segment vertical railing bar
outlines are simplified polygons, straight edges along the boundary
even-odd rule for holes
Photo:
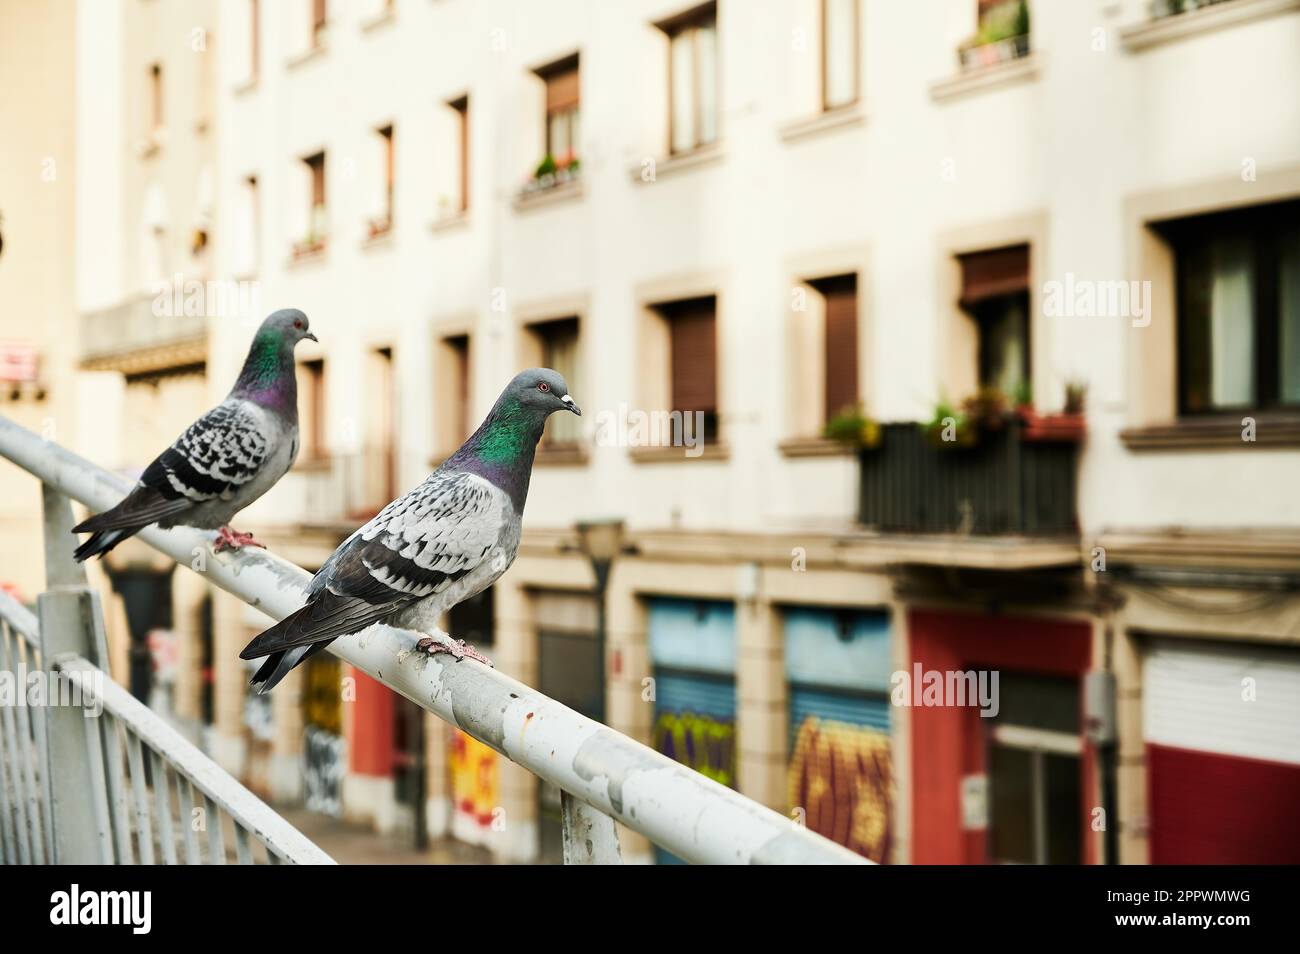
[[[163,864],[172,865],[178,864],[169,795],[168,765],[164,759],[150,747],[147,751],[152,772],[152,780]]]
[[[221,828],[221,819],[218,808],[214,801],[205,793],[203,797],[204,801],[209,847],[209,864],[216,865],[224,865],[226,861],[223,834]]]
[[[232,817],[232,823],[234,827],[237,863],[241,865],[249,865],[253,864],[248,832],[238,821]]]
[[[5,865],[13,865],[17,863],[17,848],[18,832],[15,815],[10,805],[8,775],[5,765],[6,760],[4,751],[3,738],[0,736],[0,814],[0,841],[3,845],[3,856]]]
[[[25,844],[30,844],[32,864],[45,864],[44,839],[40,830],[40,800],[36,794],[36,776],[31,764],[31,717],[27,714],[26,697],[27,691],[26,680],[18,681],[18,663],[21,658],[18,653],[18,633],[5,621],[0,621],[0,662],[0,668],[12,675],[14,682],[14,707],[19,712],[14,718],[14,795],[22,806],[28,823],[25,831],[19,833],[19,838],[26,836]]]
[[[283,864],[284,860],[280,854],[278,853],[268,845],[267,846],[268,863],[273,866]]]
[[[129,820],[125,802],[125,779],[121,754],[121,733],[126,730],[116,718],[105,711],[102,715],[101,725],[104,737],[102,741],[105,754],[109,781],[108,792],[118,864],[132,864],[134,860],[131,847]]]
[[[141,740],[134,732],[127,730],[127,750],[136,819],[137,854],[140,864],[147,865],[154,865],[153,837],[147,797],[145,788],[144,765]]]
[[[183,832],[187,865],[201,865],[201,857],[197,837],[194,830],[193,820],[194,800],[194,787],[192,781],[181,772],[177,770],[177,796],[181,807],[180,822]]]
[[[35,709],[35,740],[37,764],[39,773],[40,801],[42,815],[45,856],[51,864],[55,861],[53,807],[48,796],[49,790],[46,783],[50,772],[50,762],[46,722],[46,706],[40,706]],[[29,656],[35,669],[43,670],[38,653],[33,647],[29,647]],[[57,681],[52,680],[46,690],[52,692],[57,685]],[[47,700],[51,705],[57,700]]]
[[[5,763],[3,785],[6,815],[13,818],[15,842],[19,864],[27,865],[31,863],[29,844],[30,830],[27,820],[26,804],[18,758],[18,739],[12,706],[0,706],[0,731],[3,735],[3,742],[0,746]],[[7,638],[0,638],[3,656],[0,660],[0,668],[10,671]]]
[[[29,785],[33,802],[32,809],[33,824],[39,831],[34,837],[40,851],[33,849],[40,865],[53,862],[52,826],[50,821],[49,806],[44,787],[45,774],[48,770],[45,760],[45,744],[44,705],[34,706],[35,714],[28,715],[28,706],[20,707],[20,721],[25,721],[24,731],[29,740],[25,748],[30,770]],[[39,672],[41,668],[35,649],[10,625],[10,632],[18,637],[12,644],[17,647],[20,662],[25,663],[28,673]],[[54,700],[46,699],[45,704],[53,704]]]
[[[104,759],[103,743],[98,724],[85,732],[86,755],[90,772],[91,792],[98,845],[101,862],[112,863],[114,855],[109,807],[109,800]],[[81,697],[83,707],[93,699],[85,685],[81,686]],[[69,678],[60,672],[57,678],[61,680]]]

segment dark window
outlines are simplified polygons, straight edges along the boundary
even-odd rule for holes
[[[558,372],[564,377],[571,390],[576,392],[581,389],[577,381],[579,322],[576,317],[540,323],[531,327],[540,345],[542,365]],[[581,439],[581,420],[572,414],[555,414],[548,419],[542,441],[550,446],[572,446]]]
[[[578,156],[579,142],[580,91],[578,57],[573,56],[540,72],[546,86],[546,151],[559,165],[567,165]]]
[[[459,188],[458,210],[462,212],[467,211],[469,207],[470,186],[469,175],[469,96],[464,96],[447,104],[457,113],[458,132]]]
[[[706,440],[716,439],[718,431],[716,324],[716,299],[712,296],[670,303],[659,310],[670,325],[670,389],[671,409],[686,415],[702,411],[704,415],[704,436]]]
[[[824,342],[824,419],[828,421],[844,410],[855,406],[859,402],[857,309],[857,276],[850,274],[815,280],[809,283],[823,296],[825,315]]]
[[[1180,219],[1157,228],[1174,246],[1177,278],[1178,382],[1180,411],[1187,414],[1300,406],[1300,201]]]
[[[976,323],[978,332],[978,374],[980,387],[996,389],[1010,396],[1031,380],[1029,300],[1029,245],[1018,245],[959,256],[962,272],[962,294],[960,303]]]

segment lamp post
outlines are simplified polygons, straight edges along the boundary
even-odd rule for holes
[[[606,589],[613,561],[623,551],[624,521],[619,518],[599,518],[578,521],[575,526],[578,537],[578,548],[588,559],[592,567],[595,580],[595,596],[597,611],[596,644],[596,655],[599,662],[599,712],[592,715],[604,723],[606,704],[606,673],[607,669],[606,652],[607,633],[606,608]]]

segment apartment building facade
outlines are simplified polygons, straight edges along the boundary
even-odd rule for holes
[[[221,398],[262,312],[301,307],[321,339],[318,350],[299,350],[303,440],[298,466],[239,520],[277,551],[309,568],[355,527],[454,450],[518,368],[545,363],[562,371],[586,413],[543,439],[526,512],[524,542],[512,571],[446,627],[482,647],[507,672],[882,862],[1295,861],[1287,811],[1300,785],[1300,504],[1288,493],[1300,460],[1300,5],[1289,0],[1222,0],[1217,3],[796,0],[786,3],[557,0],[543,13],[525,4],[236,0],[195,10],[132,1],[78,6],[78,51],[113,79],[117,117],[81,107],[77,132],[110,142],[78,201],[78,247],[96,254],[98,235],[137,236],[77,263],[80,311],[99,322],[139,289],[132,275],[178,273],[256,290],[257,308],[208,309],[206,321],[143,323],[167,336],[80,363],[103,408],[120,407],[131,441],[103,441],[101,462],[131,466],[134,442],[159,447],[204,403]],[[556,798],[527,773],[329,660],[289,677],[270,697],[248,698],[238,650],[267,620],[184,573],[171,576],[176,713],[203,731],[217,759],[278,799],[487,844],[499,857],[528,861],[555,852]],[[585,526],[622,522],[599,613]],[[155,107],[158,76],[194,93],[195,107]],[[979,673],[999,675],[996,707],[979,704]],[[975,699],[926,696],[930,673]],[[625,831],[625,854],[650,861],[655,853]],[[203,27],[204,58],[176,38]],[[205,115],[203,128],[172,129],[171,116]]]

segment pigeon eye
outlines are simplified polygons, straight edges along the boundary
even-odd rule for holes
[[[549,384],[545,382],[540,382],[537,386],[539,391],[545,392],[549,392],[550,388]]]
[[[303,322],[299,319],[294,320],[294,328],[301,330],[303,326]]]

